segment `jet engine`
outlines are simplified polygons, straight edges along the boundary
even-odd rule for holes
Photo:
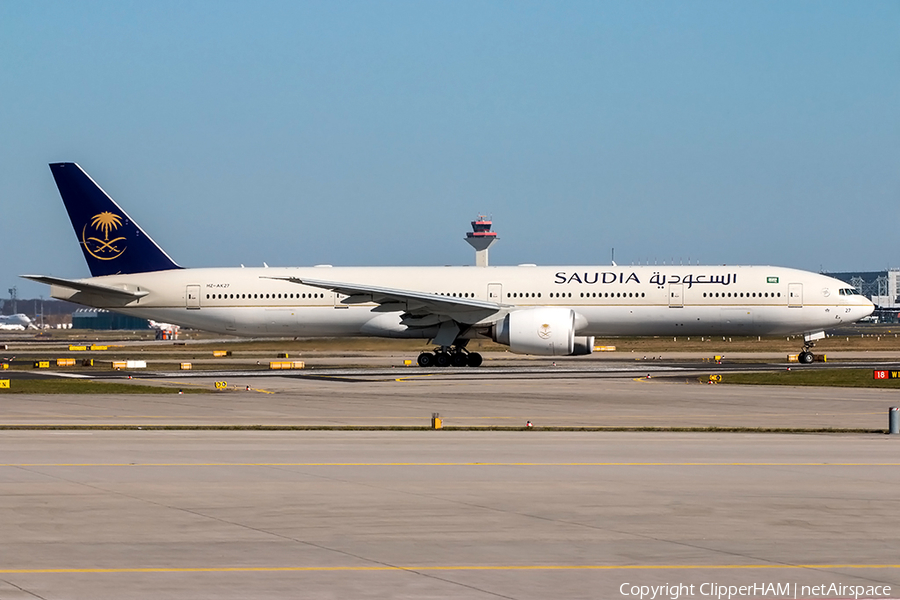
[[[595,339],[594,336],[574,336],[574,346],[571,355],[576,356],[588,355],[592,353]]]
[[[549,307],[515,310],[493,325],[492,340],[509,346],[512,352],[523,354],[554,356],[576,355],[589,354],[593,348],[593,336],[575,336],[576,321],[578,317],[572,309]]]

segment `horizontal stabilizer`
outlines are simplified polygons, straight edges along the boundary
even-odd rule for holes
[[[47,276],[31,275],[22,275],[21,277],[44,284],[61,286],[86,293],[119,298],[128,298],[137,299],[145,296],[150,293],[145,290],[131,290],[77,280],[72,280]]]

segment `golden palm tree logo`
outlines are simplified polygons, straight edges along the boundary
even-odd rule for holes
[[[127,239],[123,236],[109,240],[109,233],[116,230],[122,225],[122,217],[108,211],[104,211],[94,216],[90,223],[93,229],[103,234],[103,239],[87,236],[87,224],[83,227],[82,242],[87,253],[100,260],[111,260],[120,256],[125,251],[125,247],[121,247],[118,243]]]
[[[112,213],[105,211],[93,217],[91,223],[94,228],[104,232],[104,240],[108,240],[108,235],[111,230],[116,230],[121,224],[121,217]]]

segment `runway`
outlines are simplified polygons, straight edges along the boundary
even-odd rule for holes
[[[0,598],[91,599],[160,598],[616,598],[622,585],[680,584],[701,584],[876,585],[900,589],[896,519],[900,457],[890,436],[829,435],[494,432],[175,432],[161,431],[59,432],[13,431],[0,437],[0,534],[4,554],[0,570]]]
[[[406,369],[394,376],[304,375],[285,377],[261,377],[254,374],[227,376],[131,380],[140,383],[209,391],[209,394],[111,395],[5,395],[0,426],[80,425],[115,426],[343,426],[422,427],[430,425],[432,413],[439,412],[446,427],[519,427],[530,421],[537,427],[686,427],[883,430],[887,425],[887,409],[900,403],[896,390],[767,386],[700,385],[695,375],[647,379],[643,376],[593,378],[577,373],[556,373],[551,377],[529,372],[499,376],[443,373],[429,374]],[[227,389],[217,391],[215,382],[226,383]]]

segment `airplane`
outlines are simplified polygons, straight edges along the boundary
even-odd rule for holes
[[[482,355],[465,349],[470,339],[493,339],[515,353],[548,356],[578,356],[592,353],[595,336],[731,336],[804,334],[804,345],[798,362],[813,363],[815,341],[825,337],[824,329],[861,319],[873,313],[874,305],[849,284],[827,276],[790,268],[769,266],[583,266],[333,267],[329,265],[283,268],[181,268],[77,163],[54,163],[49,165],[92,276],[81,280],[29,274],[21,277],[50,285],[52,297],[190,328],[240,336],[316,337],[365,336],[430,339],[436,348],[418,355],[420,367],[481,366]]]
[[[14,330],[37,329],[32,320],[24,314],[20,314],[0,316],[0,330]]]

